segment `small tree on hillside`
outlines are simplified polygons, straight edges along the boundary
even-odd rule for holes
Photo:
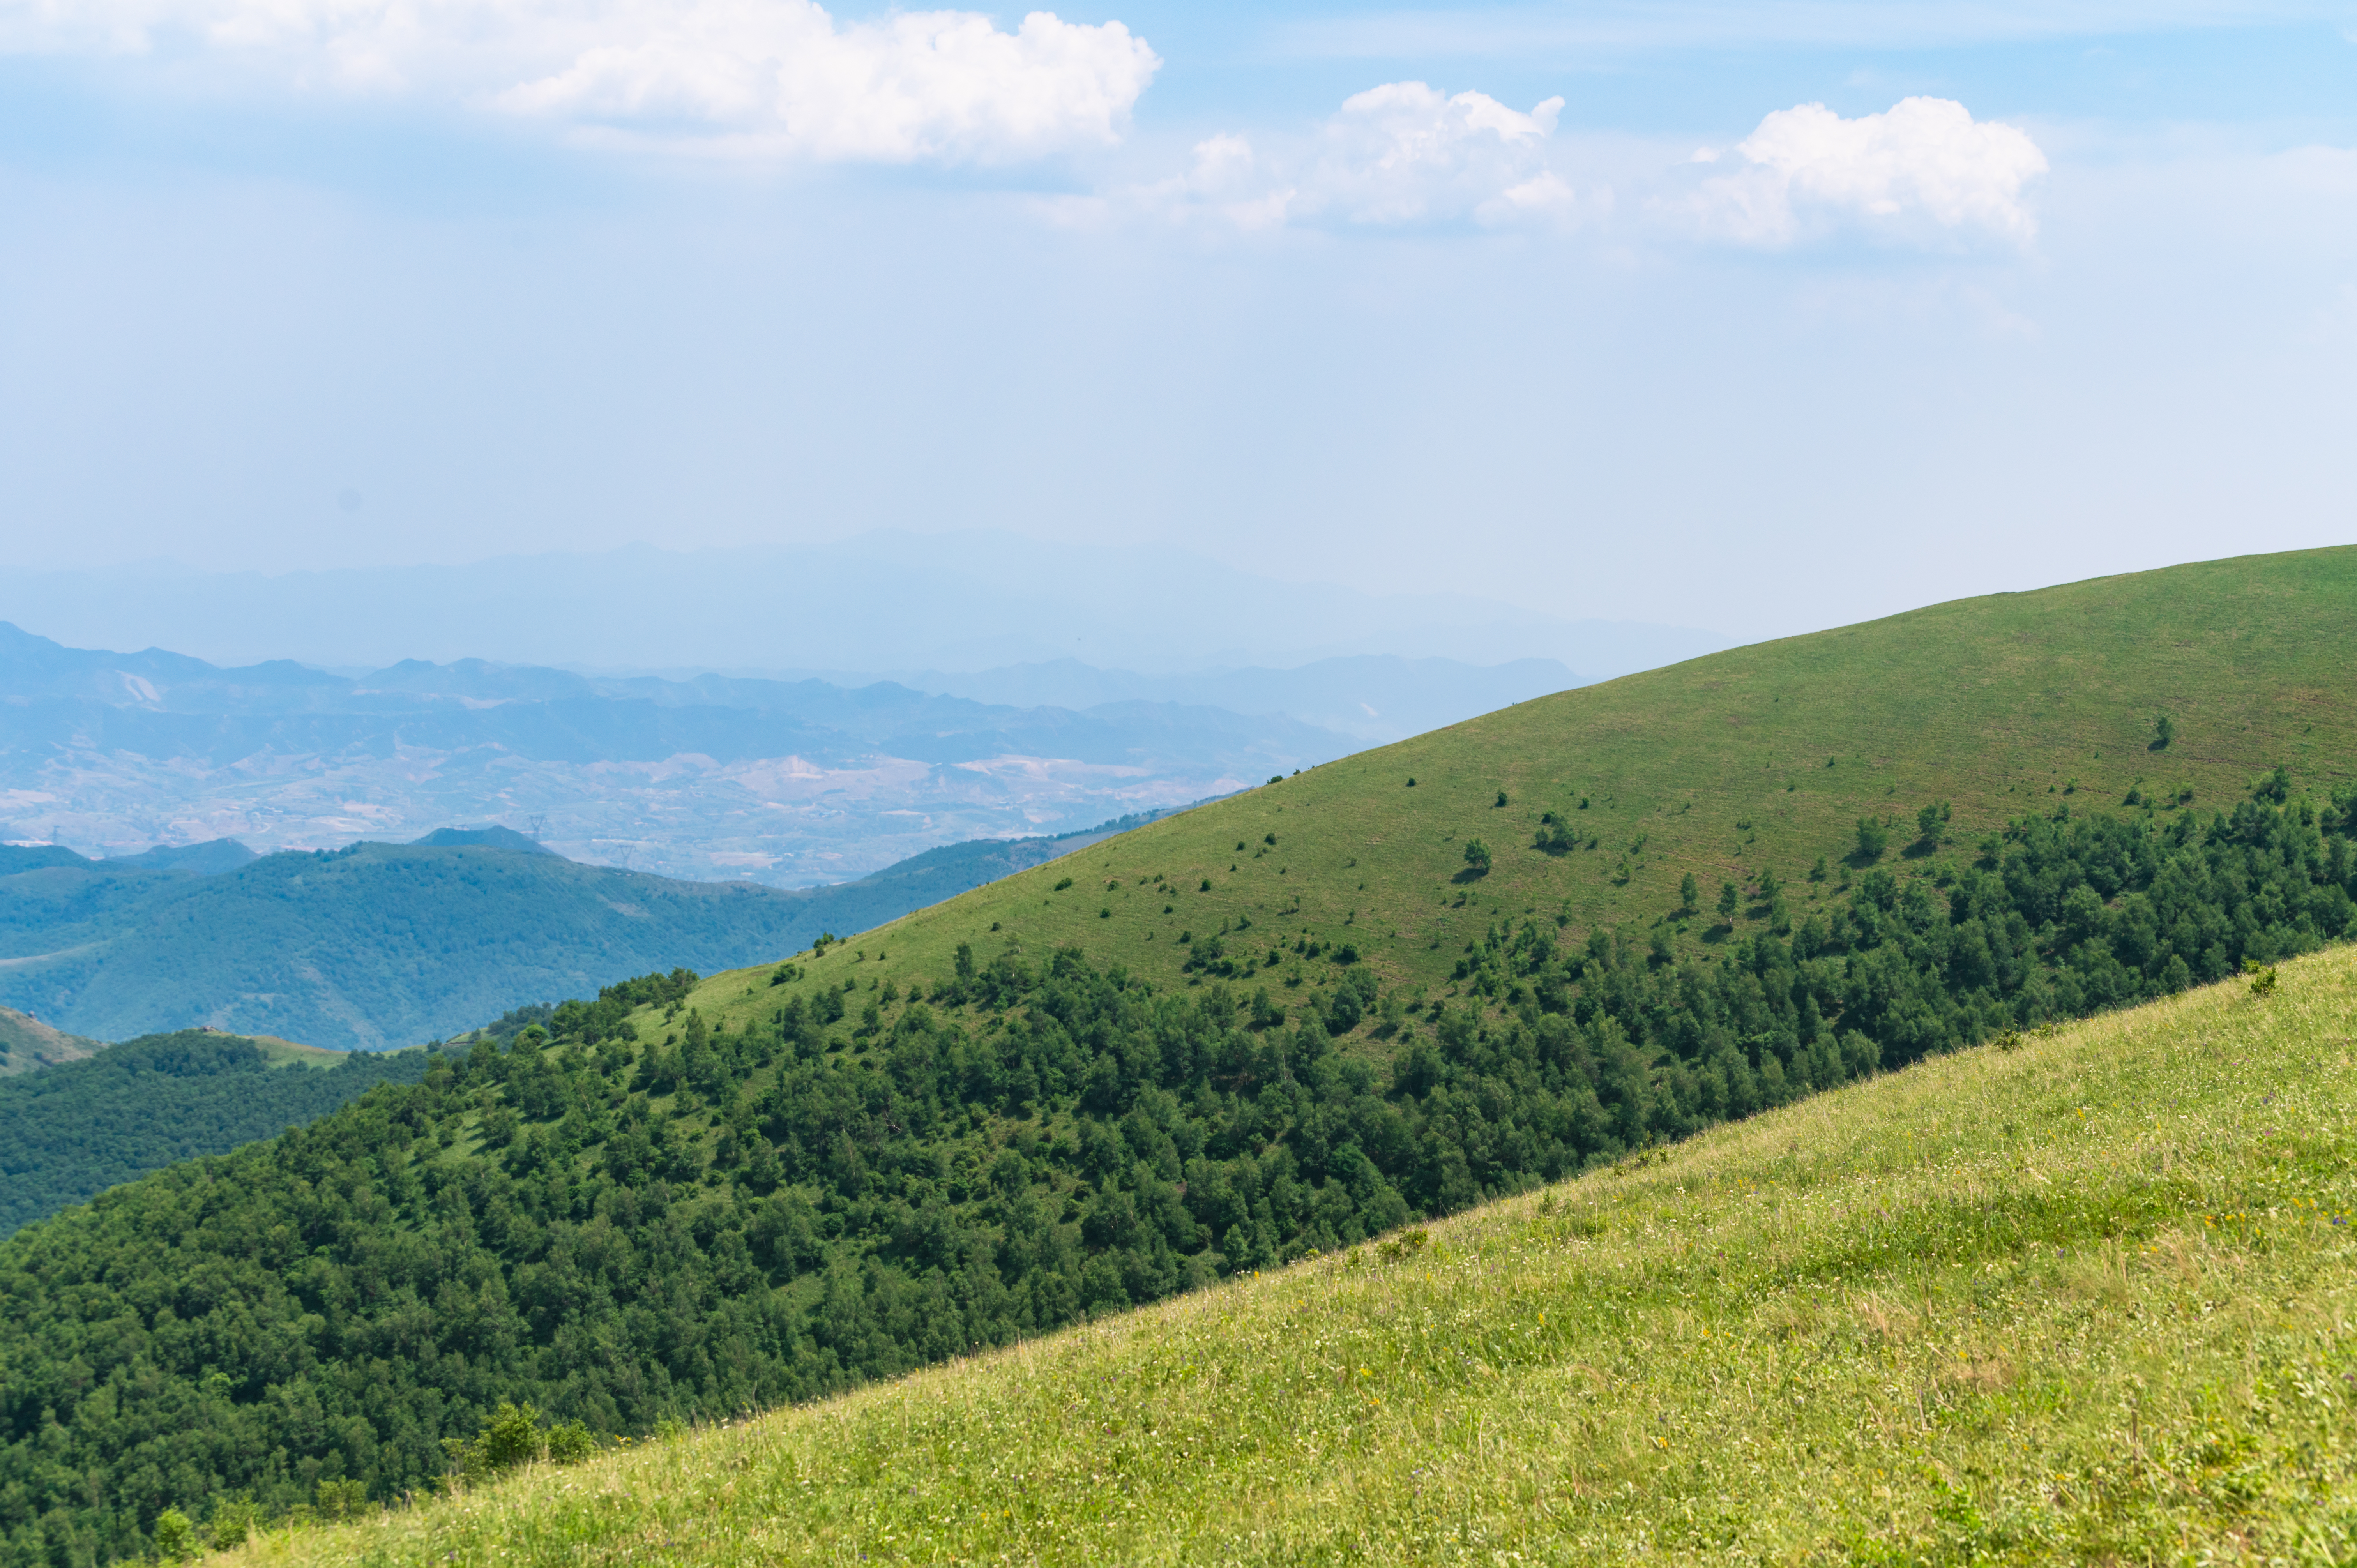
[[[1469,869],[1476,875],[1486,875],[1491,868],[1491,854],[1482,840],[1477,837],[1467,841],[1464,851],[1464,859]]]
[[[1739,903],[1739,893],[1735,884],[1730,881],[1723,883],[1721,891],[1717,901],[1717,911],[1722,920],[1732,922]]]
[[[1698,886],[1695,876],[1690,873],[1682,877],[1679,889],[1681,912],[1691,913],[1697,909]]]
[[[2155,750],[2166,749],[2172,742],[2175,732],[2175,725],[2170,716],[2164,713],[2156,716],[2154,724],[2154,738],[2148,749]]]
[[[1870,863],[1879,859],[1888,848],[1889,838],[1887,827],[1881,821],[1869,816],[1858,819],[1856,825],[1857,858],[1863,863]]]

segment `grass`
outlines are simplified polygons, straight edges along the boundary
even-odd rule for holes
[[[1887,863],[1935,876],[2007,820],[2054,810],[2116,808],[2133,788],[2178,810],[2229,809],[2261,771],[2286,763],[2301,789],[2328,789],[2357,776],[2357,687],[2335,677],[2357,646],[2357,546],[2209,563],[1935,606],[1883,620],[1744,648],[1538,700],[1345,759],[1160,822],[873,929],[803,967],[803,985],[946,980],[962,940],[985,963],[1011,940],[1036,955],[1065,943],[1165,983],[1181,983],[1182,938],[1241,928],[1232,950],[1308,938],[1329,945],[1325,959],[1284,963],[1259,981],[1284,1001],[1332,983],[1331,948],[1350,942],[1386,985],[1444,994],[1458,952],[1501,916],[1563,915],[1575,940],[1595,926],[1669,924],[1679,950],[1704,950],[1730,935],[1712,916],[1674,917],[1681,877],[1694,875],[1707,909],[1725,881],[1750,888],[1765,868],[1787,885],[1795,919],[1840,882],[1860,816],[1898,817]],[[715,975],[694,999],[707,1015],[736,1018],[782,999],[758,972]],[[1917,809],[1948,800],[1955,851],[1912,854]],[[1557,854],[1535,847],[1542,815],[1562,815],[1584,847]],[[1478,835],[1494,853],[1488,875],[1466,876],[1465,842]],[[2177,738],[2154,750],[2156,716],[2171,716]],[[1768,913],[1755,898],[1737,918],[1738,933]],[[1821,856],[1828,879],[1807,880]]]
[[[247,1545],[239,1561],[275,1564],[965,1562],[1060,1563],[1570,1562],[1631,1557],[1791,1562],[2346,1562],[2357,1549],[2357,1249],[2350,1235],[2357,1197],[2357,952],[2342,949],[2287,964],[2271,996],[2235,982],[2029,1038],[1937,1059],[1344,1256],[1318,1259],[830,1402],[648,1444],[340,1526],[285,1528]]]
[[[102,1048],[102,1043],[59,1031],[28,1014],[0,1006],[0,1078],[61,1062],[84,1058]]]
[[[346,1059],[350,1053],[343,1051],[310,1046],[272,1036],[241,1036],[258,1048],[272,1069],[299,1067],[318,1069],[332,1068]]]

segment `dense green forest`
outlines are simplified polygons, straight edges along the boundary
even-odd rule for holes
[[[222,1153],[322,1116],[379,1083],[414,1083],[425,1072],[425,1051],[352,1055],[330,1066],[276,1064],[249,1038],[193,1029],[144,1037],[104,1048],[94,1056],[0,1080],[0,1237],[115,1186],[182,1160]]]
[[[650,975],[461,1055],[271,1142],[167,1170],[0,1243],[0,1563],[71,1563],[137,1553],[160,1509],[244,1498],[269,1512],[360,1489],[380,1500],[428,1482],[501,1400],[524,1401],[609,1434],[813,1396],[1446,1212],[1925,1054],[2232,973],[2352,934],[2357,791],[2319,805],[2278,771],[2229,815],[2155,807],[2030,817],[1962,850],[1940,845],[1936,809],[1910,854],[1876,856],[1866,843],[1797,920],[1782,888],[1755,888],[1695,959],[1625,930],[1568,941],[1552,917],[1498,921],[1460,957],[1465,999],[1415,1007],[1339,974],[1318,1003],[1283,1006],[1248,979],[1160,987],[1066,950],[961,953],[956,974],[920,997],[881,981],[787,1000],[733,1032],[682,1009],[693,975]],[[1308,956],[1235,944],[1228,966],[1266,969]]]

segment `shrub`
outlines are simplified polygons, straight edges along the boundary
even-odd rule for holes
[[[1477,837],[1469,840],[1464,848],[1464,860],[1469,869],[1476,875],[1484,875],[1491,870],[1492,862],[1491,852],[1482,840]]]
[[[1052,891],[1060,892],[1070,889],[1073,885],[1073,878],[1068,875],[1055,883]]]
[[[1857,858],[1862,863],[1870,863],[1879,858],[1888,848],[1889,836],[1887,828],[1883,822],[1872,817],[1863,817],[1857,820],[1856,826]]]
[[[357,1479],[320,1479],[315,1487],[316,1509],[318,1517],[332,1521],[344,1521],[359,1517],[367,1508],[367,1488],[365,1483]]]
[[[546,1458],[550,1463],[560,1464],[578,1463],[592,1456],[597,1449],[597,1439],[582,1421],[576,1419],[550,1428],[546,1435]]]
[[[261,1509],[251,1494],[242,1492],[216,1499],[210,1510],[208,1531],[211,1547],[216,1551],[228,1551],[244,1543],[260,1522]]]
[[[191,1521],[177,1508],[167,1508],[158,1516],[155,1524],[154,1541],[156,1556],[164,1562],[188,1562],[196,1555],[198,1542]]]
[[[552,1433],[544,1433],[539,1425],[540,1413],[530,1402],[520,1406],[503,1399],[474,1440],[445,1439],[443,1444],[452,1477],[471,1481],[490,1478],[542,1459],[553,1457],[552,1438],[559,1442],[569,1458],[586,1457],[595,1447],[595,1442],[579,1422],[567,1423]]]

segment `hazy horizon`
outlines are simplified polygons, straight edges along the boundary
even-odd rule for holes
[[[102,0],[66,8],[0,0],[0,563],[12,577],[175,558],[208,573],[384,571],[619,550],[845,552],[858,540],[1015,536],[1038,551],[1129,550],[1187,567],[1183,596],[1129,573],[1165,660],[1293,657],[1367,646],[1333,634],[1277,636],[1283,594],[1242,628],[1218,626],[1223,574],[1352,601],[1445,597],[1532,633],[1594,619],[1751,640],[1870,618],[1939,599],[2349,538],[2357,477],[2336,456],[2357,406],[2357,31],[2344,0],[2251,5],[1770,4],[1664,10],[1585,0],[1400,10],[1302,0],[1270,7],[1148,4],[1033,17],[765,0],[456,0],[415,13],[312,0]],[[1002,641],[933,639],[973,668],[1044,654],[1050,627],[1017,599]],[[1566,654],[1443,614],[1458,641],[1390,646],[1465,658]],[[1118,665],[1150,639],[1090,629],[1067,652]],[[788,588],[723,614],[807,615]]]
[[[1226,668],[1293,668],[1328,658],[1374,653],[1492,666],[1527,658],[1558,659],[1584,681],[1607,678],[1726,647],[1727,639],[1694,628],[1556,617],[1466,594],[1378,595],[1237,571],[1168,547],[1060,547],[995,531],[930,535],[884,532],[829,543],[673,552],[645,545],[496,557],[463,564],[219,573],[168,564],[11,573],[0,580],[0,618],[69,645],[131,651],[152,645],[233,666],[278,657],[339,670],[378,669],[409,657],[445,662],[464,658],[608,671],[985,671],[1074,657],[1092,668],[1164,677]],[[1146,596],[1178,596],[1185,614],[1138,614]]]

